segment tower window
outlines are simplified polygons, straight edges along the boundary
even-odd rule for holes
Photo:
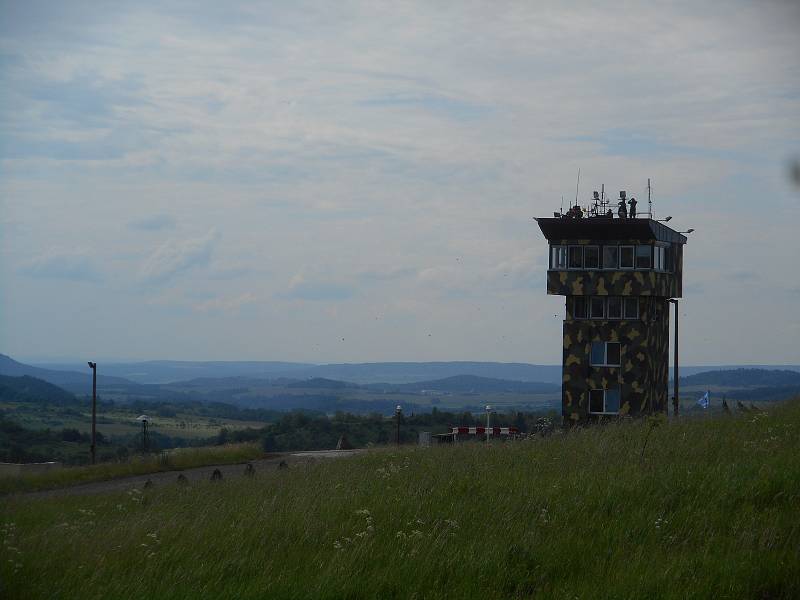
[[[551,269],[567,269],[567,246],[552,246],[551,251]]]
[[[603,269],[619,269],[619,250],[618,246],[603,246]]]
[[[569,246],[569,269],[579,269],[583,268],[583,246]]]
[[[621,358],[621,346],[619,342],[592,342],[591,350],[590,363],[593,366],[620,366]]]
[[[636,248],[636,269],[652,269],[652,246],[646,245],[638,245]]]
[[[655,270],[662,271],[664,270],[664,247],[660,246],[655,246],[654,251],[653,259],[654,264],[653,266]]]
[[[639,297],[626,297],[624,300],[624,319],[639,319]]]
[[[596,389],[590,390],[589,399],[589,413],[596,414],[616,414],[619,412],[620,400],[620,391],[618,387],[611,389]]]
[[[587,298],[583,296],[574,296],[572,305],[573,309],[573,313],[572,315],[573,319],[585,319],[587,316]]]
[[[605,316],[605,297],[591,297],[590,304],[590,317],[593,319],[603,319]]]
[[[608,297],[607,306],[607,319],[622,319],[622,298],[618,296],[612,296]]]
[[[599,264],[599,246],[586,246],[584,249],[584,267],[587,269],[598,269],[600,265]]]
[[[620,269],[634,269],[634,246],[620,246]]]

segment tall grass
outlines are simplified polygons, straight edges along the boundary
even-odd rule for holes
[[[688,420],[652,428],[646,421],[612,425],[527,442],[377,451],[351,458],[257,474],[256,478],[163,487],[114,495],[35,500],[9,496],[2,501],[2,592],[6,598],[566,598],[793,598],[800,593],[800,401],[769,413],[709,420]]]
[[[238,463],[260,458],[265,456],[259,445],[254,443],[240,443],[216,446],[183,448],[172,451],[135,457],[121,463],[102,463],[91,466],[68,467],[39,474],[0,478],[0,494],[4,494],[57,488],[86,483],[171,470],[183,469],[207,465]]]

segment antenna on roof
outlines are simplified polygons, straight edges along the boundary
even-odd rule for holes
[[[650,178],[648,178],[647,183],[648,201],[648,205],[649,215],[652,220],[653,217],[652,205],[651,194],[651,189]]]
[[[579,188],[580,178],[580,167],[578,170],[576,188],[576,192],[575,205],[578,205]]]

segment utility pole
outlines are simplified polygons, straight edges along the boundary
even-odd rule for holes
[[[88,362],[88,366],[93,370],[93,379],[92,410],[91,441],[91,446],[90,450],[91,456],[91,463],[93,466],[96,462],[96,369],[97,365],[96,362]]]
[[[488,444],[490,440],[490,417],[492,408],[490,405],[486,405],[485,409],[487,414],[486,417],[486,440]]]
[[[674,348],[674,385],[673,408],[673,413],[675,417],[679,416],[679,348],[679,303],[677,299],[670,299],[669,302],[674,304],[675,308]]]
[[[396,445],[399,446],[400,444],[400,422],[402,411],[401,405],[397,405],[396,408]]]

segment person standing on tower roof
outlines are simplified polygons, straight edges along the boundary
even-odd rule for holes
[[[618,204],[618,215],[620,219],[626,219],[628,215],[627,216],[627,212],[626,203],[624,199],[620,199],[619,203]]]
[[[636,208],[637,202],[634,197],[631,197],[631,198],[628,202],[630,206],[629,213],[629,217],[633,219],[636,218]]]

